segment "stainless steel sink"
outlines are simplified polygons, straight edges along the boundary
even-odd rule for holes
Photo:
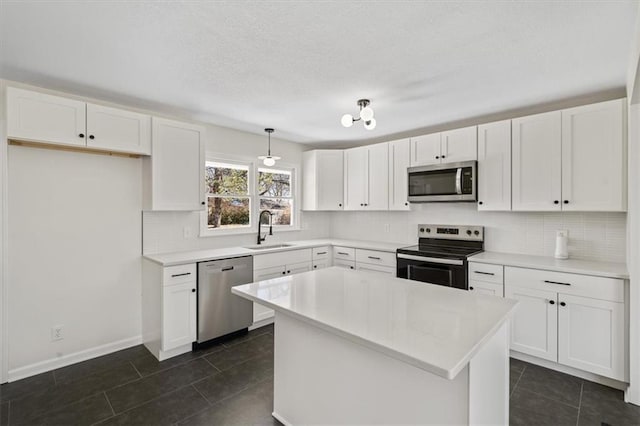
[[[279,248],[291,247],[294,245],[288,244],[278,244],[264,245],[260,244],[262,245],[248,246],[244,247],[244,248],[252,250],[263,250]]]

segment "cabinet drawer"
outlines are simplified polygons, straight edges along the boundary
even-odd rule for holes
[[[503,291],[504,293],[503,285],[501,284],[469,280],[469,291],[474,292],[478,294],[483,294],[496,296],[503,297]]]
[[[395,277],[396,275],[396,268],[394,267],[385,266],[373,264],[364,264],[359,262],[356,267],[356,270],[373,272],[386,274]]]
[[[196,275],[197,267],[195,263],[192,264],[189,264],[167,267],[164,268],[163,284],[165,286],[182,283],[198,280]]]
[[[624,280],[618,279],[608,278],[576,274],[512,267],[505,267],[505,285],[509,286],[526,287],[534,289],[550,291],[566,294],[586,297],[617,302],[624,302]]]
[[[362,263],[378,265],[395,268],[396,264],[396,257],[395,253],[386,252],[360,249],[356,249],[355,254],[357,263]]]
[[[316,247],[312,249],[312,259],[313,261],[325,259],[329,259],[331,254],[331,248],[328,246],[324,246],[320,247]]]
[[[469,262],[468,269],[469,280],[488,282],[488,283],[503,284],[504,280],[503,272],[504,268],[502,265],[484,264],[483,263]]]
[[[304,262],[310,262],[312,259],[312,254],[311,249],[300,249],[296,250],[291,250],[280,252],[266,254],[256,255],[253,256],[253,260],[254,270],[262,269],[280,265],[290,264]]]
[[[348,269],[355,269],[355,262],[353,261],[338,259],[334,259],[333,265],[337,267],[347,268]]]
[[[338,246],[333,247],[333,255],[334,259],[339,259],[344,260],[355,261],[356,257],[355,256],[355,250],[354,248],[350,248]]]

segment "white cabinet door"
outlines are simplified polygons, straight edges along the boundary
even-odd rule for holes
[[[477,126],[468,127],[446,131],[441,133],[441,153],[440,158],[442,163],[450,163],[477,160]]]
[[[253,278],[254,282],[276,278],[282,277],[282,276],[286,275],[286,269],[285,265],[279,265],[262,269],[254,270]]]
[[[478,183],[478,210],[505,211],[511,210],[511,119],[478,126],[478,173],[480,177]]]
[[[152,149],[151,168],[150,185],[151,199],[146,204],[148,208],[153,210],[190,211],[201,210],[205,209],[204,168],[204,127],[155,117],[152,120]]]
[[[312,266],[314,270],[322,269],[326,268],[330,266],[330,260],[328,259],[325,259],[321,260],[315,260],[312,262]]]
[[[367,187],[367,197],[365,203],[366,210],[388,210],[389,204],[389,176],[388,143],[372,145],[367,147],[368,154],[367,165],[367,174],[368,178]]]
[[[196,340],[196,314],[197,307],[196,282],[187,282],[163,287],[162,336],[162,350],[167,351],[185,345],[192,343]]]
[[[7,110],[7,138],[12,139],[76,146],[86,146],[86,106],[85,102],[16,88],[8,87],[6,92]]]
[[[355,262],[353,261],[340,259],[334,258],[333,262],[333,266],[349,269],[355,269]]]
[[[620,303],[589,298],[559,294],[559,305],[558,309],[559,323],[559,334],[558,361],[562,364],[625,382],[625,347],[624,304]]]
[[[441,146],[441,134],[439,133],[432,134],[416,137],[410,139],[411,145],[411,166],[420,165],[440,164]]]
[[[477,281],[469,281],[469,291],[471,291],[479,294],[483,294],[497,296],[502,297],[504,292],[503,285],[499,284],[490,283]]]
[[[371,264],[361,263],[356,263],[356,270],[374,272],[392,276],[396,277],[396,269],[391,267]]]
[[[291,264],[286,265],[286,270],[287,274],[291,274],[291,275],[310,271],[312,268],[312,264],[309,260],[309,262],[303,262]]]
[[[512,173],[512,197],[512,207],[514,211],[559,211],[561,207],[561,118],[561,111],[555,111],[512,120],[512,148],[513,152]]]
[[[626,211],[626,140],[625,136],[626,118],[626,99],[616,100],[562,110],[562,209],[580,211]]]
[[[389,210],[409,210],[409,204],[407,200],[408,196],[408,180],[407,169],[410,165],[410,141],[406,139],[389,142]]]
[[[87,146],[112,151],[128,152],[151,155],[151,116],[143,114],[89,103],[86,107],[87,133]]]
[[[343,150],[312,150],[303,153],[303,210],[343,210],[344,196],[344,171]]]
[[[520,302],[511,323],[511,349],[517,351],[552,361],[557,361],[557,293],[505,285],[505,297],[515,299]]]
[[[350,148],[344,151],[344,179],[345,177],[344,192],[345,210],[362,210],[365,208],[368,179],[368,151],[367,147]]]

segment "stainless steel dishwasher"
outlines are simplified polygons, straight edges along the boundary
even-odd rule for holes
[[[253,306],[252,302],[232,294],[231,287],[252,282],[253,278],[253,256],[245,256],[236,258],[218,260],[198,263],[198,304],[197,343],[199,344],[224,335],[247,328],[253,321]]]

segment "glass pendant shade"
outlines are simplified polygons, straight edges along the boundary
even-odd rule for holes
[[[370,130],[371,130],[375,129],[376,125],[376,120],[373,118],[369,119],[371,120],[365,121],[364,125],[365,129]]]
[[[374,111],[369,106],[363,108],[360,112],[360,118],[364,121],[366,122],[371,120],[374,116]]]
[[[344,114],[341,119],[341,124],[345,127],[351,127],[353,124],[353,116],[350,114]]]

